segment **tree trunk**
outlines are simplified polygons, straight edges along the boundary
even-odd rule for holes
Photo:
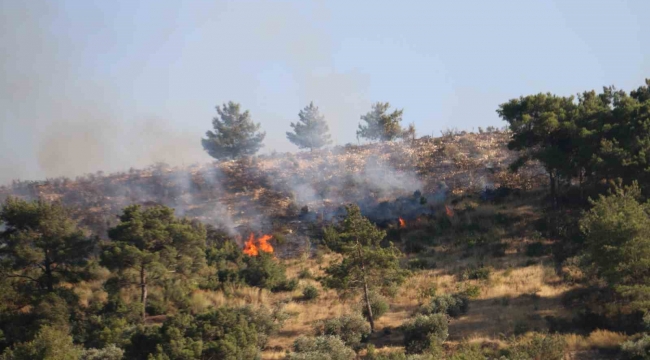
[[[45,250],[45,259],[44,266],[45,270],[46,284],[47,290],[49,293],[53,292],[53,284],[54,282],[52,268],[52,263],[49,257],[48,250]]]
[[[361,251],[361,247],[358,241],[357,242],[358,252],[359,258],[361,265],[361,269],[362,277],[364,292],[364,298],[368,314],[368,320],[370,325],[370,329],[371,333],[374,332],[374,320],[372,312],[372,308],[370,303],[368,287],[365,274],[366,276],[365,266],[362,255]]]
[[[557,195],[556,182],[556,178],[555,174],[553,170],[550,170],[549,172],[550,188],[551,196],[553,204],[553,207],[556,208],[558,207]]]
[[[144,265],[142,265],[140,271],[140,278],[141,294],[142,314],[142,318],[144,324],[146,317],[147,294],[148,295],[146,280],[146,273]]]

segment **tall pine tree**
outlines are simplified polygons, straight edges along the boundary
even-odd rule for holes
[[[8,198],[5,203],[0,214],[0,219],[4,224],[4,229],[0,234],[0,280],[14,280],[14,284],[24,290],[34,285],[36,289],[52,293],[60,282],[72,283],[79,280],[80,266],[84,264],[93,246],[93,242],[83,234],[69,215],[68,210],[59,203],[49,203],[41,200],[32,202],[28,202],[20,199]]]
[[[295,132],[286,132],[287,138],[301,149],[310,149],[310,151],[331,144],[331,137],[329,133],[329,128],[322,114],[320,114],[319,109],[311,102],[309,105],[299,112],[299,122],[290,124],[294,131]]]
[[[370,294],[372,290],[385,288],[401,284],[405,279],[407,271],[401,268],[399,263],[402,253],[391,243],[385,247],[380,244],[387,234],[378,228],[362,215],[357,205],[348,205],[347,210],[347,216],[338,227],[326,229],[326,242],[329,247],[343,255],[342,260],[332,263],[325,271],[325,276],[320,280],[325,287],[335,289],[341,293],[361,293],[371,329],[374,332],[374,318],[372,310]]]
[[[132,205],[125,208],[117,226],[109,230],[109,236],[113,242],[106,244],[101,255],[101,260],[103,265],[118,272],[118,277],[124,285],[136,286],[140,288],[143,320],[146,316],[146,309],[149,286],[159,284],[168,279],[174,278],[186,280],[193,277],[205,264],[206,230],[200,223],[193,222],[187,219],[179,219],[175,217],[173,209],[163,206],[155,206],[144,210],[138,205]]]
[[[403,109],[395,110],[391,113],[386,113],[390,107],[389,103],[378,102],[372,105],[372,110],[366,114],[361,116],[361,120],[365,121],[366,125],[359,124],[359,128],[357,131],[357,136],[363,138],[371,140],[390,141],[402,136],[403,130],[400,124],[402,120]]]
[[[220,160],[226,160],[238,158],[244,156],[254,155],[263,145],[262,143],[265,137],[265,132],[260,132],[260,124],[252,121],[249,111],[244,111],[242,114],[240,104],[230,101],[221,108],[217,106],[218,117],[215,117],[212,122],[214,131],[206,131],[207,138],[202,139],[203,148],[207,151],[210,156]]]

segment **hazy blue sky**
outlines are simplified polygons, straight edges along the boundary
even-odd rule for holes
[[[284,135],[300,109],[313,100],[326,115],[337,143],[356,142],[355,131],[361,114],[367,112],[372,102],[387,101],[404,111],[404,123],[415,123],[419,135],[436,134],[448,127],[470,130],[479,126],[504,125],[494,113],[499,104],[517,96],[546,91],[566,95],[611,84],[627,90],[640,86],[650,74],[650,1],[595,0],[573,1],[267,1],[96,1],[84,0],[42,1],[0,0],[1,85],[0,90],[0,183],[15,178],[72,175],[100,170],[113,171],[160,161],[176,164],[209,161],[200,146],[200,138],[209,128],[215,105],[231,100],[242,103],[267,133],[266,150],[295,151]]]

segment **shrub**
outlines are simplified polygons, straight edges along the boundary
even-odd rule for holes
[[[479,286],[470,284],[465,286],[463,290],[459,292],[459,295],[464,296],[470,299],[475,299],[479,297],[481,293],[481,289]]]
[[[539,241],[528,244],[526,247],[526,251],[525,252],[526,256],[533,257],[539,257],[547,254],[547,247],[541,242]]]
[[[444,314],[454,318],[458,317],[466,313],[469,308],[469,300],[466,296],[459,294],[445,294],[434,297],[429,304],[422,306],[419,312],[424,315],[439,314]]]
[[[298,279],[292,279],[290,280],[285,280],[276,285],[275,287],[271,289],[273,293],[274,292],[284,292],[293,291],[298,287],[298,283],[299,283]]]
[[[460,277],[460,281],[469,280],[489,280],[491,273],[491,269],[487,267],[482,266],[480,267],[470,267],[466,268],[461,272]]]
[[[478,344],[473,344],[463,343],[457,350],[448,360],[487,360],[487,357],[483,353],[483,352]]]
[[[564,360],[564,351],[566,347],[566,343],[564,337],[558,334],[535,334],[531,337],[527,338],[520,338],[508,352],[507,350],[507,359],[534,359],[557,360]]]
[[[434,351],[439,350],[441,343],[445,341],[448,336],[448,328],[447,317],[442,314],[434,314],[430,315],[418,315],[413,319],[408,321],[402,326],[404,333],[404,345],[407,353],[421,353],[427,351]]]
[[[389,310],[389,305],[385,297],[379,294],[374,292],[370,292],[369,295],[370,305],[372,312],[375,322]],[[368,313],[364,298],[363,298],[358,305],[364,318],[368,319]]]
[[[309,337],[301,336],[295,340],[293,347],[294,352],[287,356],[287,360],[353,360],[356,356],[354,351],[348,347],[346,347],[344,342],[339,337],[325,335],[327,336]]]
[[[623,360],[650,360],[650,335],[644,334],[643,337],[636,340],[631,340],[626,342],[621,345],[621,352]]]
[[[310,269],[306,268],[304,268],[299,272],[298,277],[300,279],[312,279],[314,278],[312,273],[311,273]]]
[[[307,285],[303,290],[303,299],[308,301],[316,299],[319,295],[319,291],[315,286],[311,285]]]
[[[248,285],[270,289],[275,288],[286,282],[286,272],[284,266],[273,257],[273,255],[262,251],[258,256],[248,256],[244,258],[247,266],[246,268],[242,270],[242,276]]]
[[[428,260],[419,258],[417,259],[412,259],[408,261],[407,266],[409,269],[416,270],[422,270],[432,268],[436,266],[431,266]]]
[[[123,350],[114,345],[110,345],[105,348],[99,349],[87,349],[83,350],[79,359],[82,360],[120,360],[123,358],[124,352]]]
[[[365,337],[370,334],[370,327],[366,320],[359,315],[345,315],[340,317],[323,321],[318,323],[315,330],[317,335],[332,335],[340,337],[345,344],[353,348],[358,348]]]

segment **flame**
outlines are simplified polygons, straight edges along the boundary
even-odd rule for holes
[[[406,227],[406,223],[405,220],[400,217],[398,219],[399,223],[399,227],[401,228],[405,228]]]
[[[268,241],[273,237],[270,235],[264,235],[260,237],[260,238],[256,240],[254,235],[252,232],[245,244],[243,251],[246,254],[250,256],[258,256],[260,251],[269,253],[273,253],[274,249]]]
[[[454,212],[449,206],[445,205],[445,208],[447,216],[451,218],[452,217],[454,216]]]

